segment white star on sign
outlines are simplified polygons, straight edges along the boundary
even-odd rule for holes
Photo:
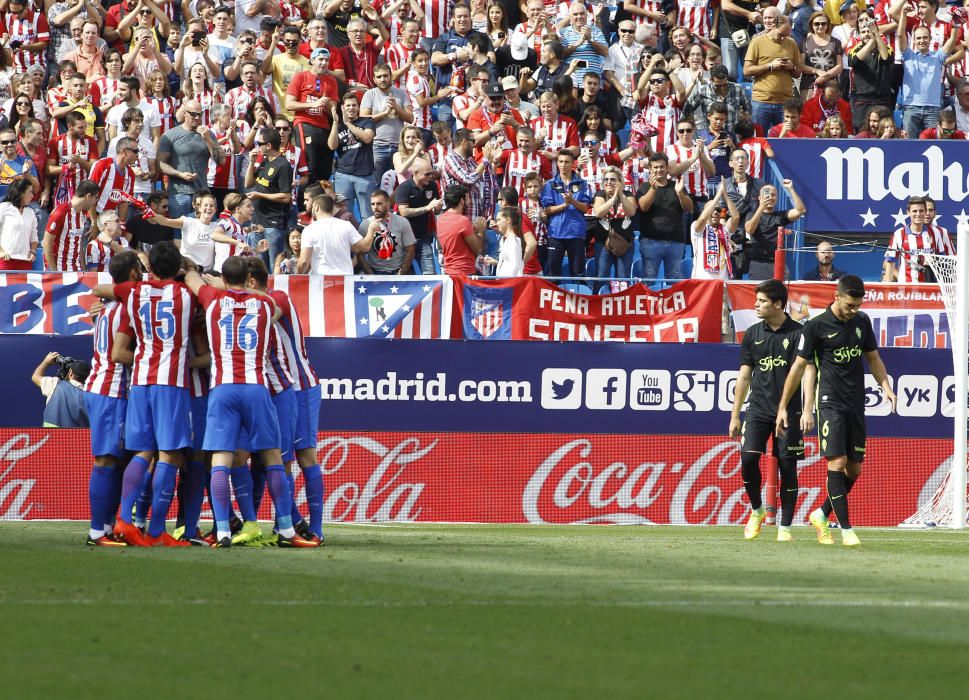
[[[389,333],[390,329],[389,330],[388,326],[384,325],[381,329],[383,333]]]
[[[873,227],[876,225],[876,221],[879,215],[872,212],[871,208],[869,207],[866,212],[858,215],[863,219],[863,227],[870,225]]]
[[[392,294],[397,294],[398,290],[398,287],[395,285],[391,287],[390,290]]]
[[[359,287],[358,288],[358,293],[361,294],[365,294],[366,292],[366,287],[362,285]]]
[[[907,215],[900,207],[897,213],[891,215],[894,220],[894,227],[903,227],[906,223]]]
[[[359,321],[361,325],[366,325],[368,321],[367,318],[363,317],[361,317]]]
[[[431,287],[428,285],[424,285],[422,289],[424,292],[428,292],[431,291]]]
[[[953,219],[954,218],[958,226],[965,226],[969,225],[969,214],[966,213],[965,209],[961,209],[959,214],[953,215]]]
[[[402,306],[402,308],[405,312],[409,312],[411,311],[411,307],[410,306],[405,304],[405,305]]]

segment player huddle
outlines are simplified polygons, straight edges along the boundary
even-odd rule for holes
[[[90,483],[91,527],[87,543],[93,546],[166,546],[268,544],[295,549],[322,546],[323,481],[315,450],[321,397],[317,377],[307,358],[302,329],[296,311],[284,291],[268,291],[269,273],[260,257],[228,257],[219,277],[201,275],[170,241],[154,245],[148,255],[153,279],[143,280],[138,256],[128,251],[113,257],[108,268],[114,284],[98,286],[93,292],[105,301],[95,323],[93,369],[86,385],[94,463]],[[295,506],[293,480],[288,466],[297,459],[307,488],[308,522]],[[267,487],[276,512],[274,534],[264,536],[255,515]],[[207,487],[216,526],[204,539],[197,529]],[[166,521],[178,480],[180,510],[176,537],[166,532]],[[240,514],[232,513],[233,490]],[[140,529],[150,502],[150,516]]]
[[[767,438],[773,434],[772,448],[779,465],[782,515],[777,536],[778,541],[792,541],[790,528],[798,494],[797,460],[804,455],[803,435],[814,428],[814,407],[816,402],[821,455],[827,460],[827,500],[808,516],[821,544],[834,544],[828,521],[834,511],[846,546],[861,544],[850,523],[847,496],[860,474],[866,450],[864,360],[894,411],[896,399],[879,354],[870,319],[860,311],[865,292],[862,279],[850,274],[839,280],[832,304],[824,312],[800,325],[786,313],[787,289],[779,280],[766,280],[756,287],[755,313],[763,320],[747,330],[742,341],[741,360],[729,430],[731,437],[741,436],[741,474],[752,509],[744,533],[746,539],[758,538],[766,515],[761,496],[760,456],[766,452]],[[739,416],[749,388],[749,405],[742,423]]]

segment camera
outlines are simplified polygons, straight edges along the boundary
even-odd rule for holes
[[[200,45],[202,40],[208,35],[205,31],[194,31],[192,34],[192,44],[196,46]]]
[[[21,47],[23,43],[22,40],[17,39],[9,40],[9,49],[15,50]]]
[[[58,356],[54,361],[57,367],[57,373],[56,375],[59,380],[67,380],[68,372],[72,369],[72,365],[80,361],[75,358],[67,356]]]

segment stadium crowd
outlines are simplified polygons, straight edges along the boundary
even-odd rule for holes
[[[774,154],[765,137],[964,139],[969,128],[967,9],[927,0],[846,1],[624,0],[616,5],[545,0],[245,0],[124,0],[0,0],[3,22],[0,57],[0,270],[105,271],[113,254],[130,247],[146,257],[153,244],[172,239],[202,269],[216,269],[232,254],[261,255],[272,272],[344,274],[451,273],[542,274],[579,276],[629,277],[638,258],[643,278],[770,276],[776,229],[806,214],[793,182],[781,183],[792,206],[778,210],[779,188],[764,182],[766,161]],[[947,234],[921,214],[895,236],[885,277],[914,282],[906,254],[946,250]],[[201,192],[215,195],[215,210],[203,213]]]

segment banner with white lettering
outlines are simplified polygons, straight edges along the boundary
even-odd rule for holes
[[[938,214],[936,224],[954,231],[959,223],[969,223],[969,142],[960,140],[932,141],[898,139],[894,140],[770,139],[776,162],[784,176],[792,179],[807,208],[806,225],[813,231],[867,232],[891,232],[906,222],[906,200],[912,196],[930,196],[936,201]]]
[[[604,295],[586,295],[569,292],[541,278],[525,277],[512,279],[487,281],[464,278],[454,278],[454,325],[451,336],[479,340],[519,340],[708,343],[720,342],[723,283],[717,280],[684,280],[662,291],[654,291],[640,283],[616,293]]]
[[[870,318],[879,347],[932,348],[947,348],[951,346],[948,321],[938,284],[866,284],[865,300],[862,309]],[[787,311],[795,320],[803,321],[824,311],[832,301],[837,284],[830,282],[789,282],[788,287],[789,298]],[[757,282],[729,282],[727,286],[728,299],[735,328],[740,341],[747,328],[759,321],[754,308]]]

